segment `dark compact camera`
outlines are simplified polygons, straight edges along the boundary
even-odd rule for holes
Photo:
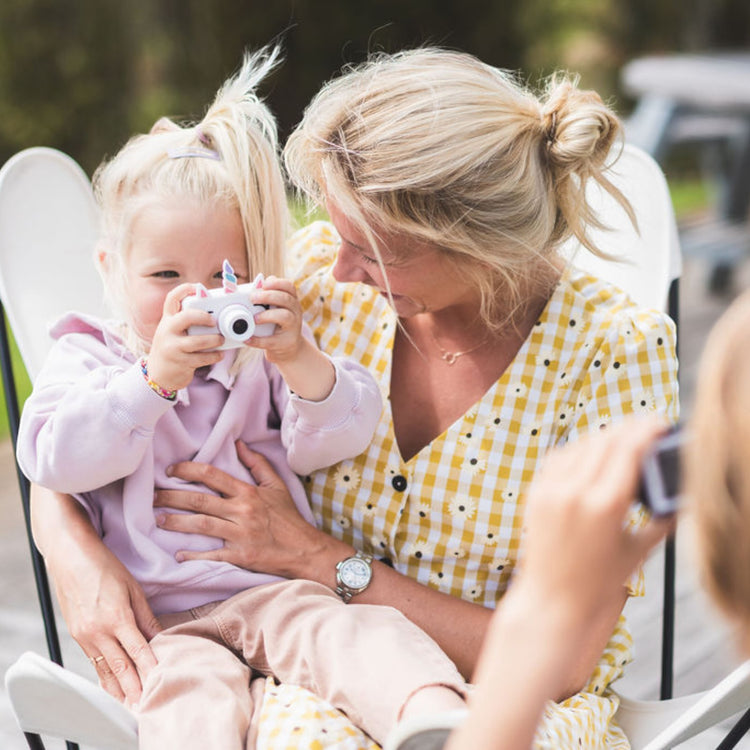
[[[686,441],[686,433],[676,426],[655,442],[643,460],[638,497],[653,516],[667,516],[676,512],[680,506],[683,495],[681,461],[682,463],[682,449]]]

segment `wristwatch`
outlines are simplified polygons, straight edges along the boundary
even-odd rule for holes
[[[358,551],[353,555],[336,564],[336,592],[346,604],[353,596],[360,593],[366,589],[372,580],[372,555]]]

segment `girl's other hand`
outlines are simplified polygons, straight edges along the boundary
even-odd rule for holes
[[[270,308],[255,315],[255,324],[274,323],[277,327],[273,335],[268,337],[252,337],[247,343],[264,350],[267,359],[271,362],[278,364],[295,360],[300,354],[305,344],[302,334],[302,311],[295,286],[291,280],[270,276],[263,280],[262,286],[253,295],[253,304],[266,306]]]
[[[335,384],[336,377],[332,361],[318,349],[312,341],[302,335],[302,311],[294,285],[290,280],[273,277],[264,280],[263,287],[253,295],[254,304],[274,306],[256,315],[256,323],[275,323],[278,327],[271,337],[252,337],[248,343],[265,351],[266,359],[276,365],[290,390],[301,398],[311,401],[323,401],[329,396]]]

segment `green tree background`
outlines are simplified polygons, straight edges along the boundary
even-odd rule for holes
[[[584,84],[598,89],[624,114],[630,105],[618,89],[618,71],[629,58],[649,52],[749,46],[750,42],[750,4],[745,0],[359,0],[272,0],[263,3],[246,0],[3,0],[0,4],[0,163],[22,148],[34,145],[50,145],[71,154],[90,174],[104,155],[115,151],[131,133],[145,131],[162,114],[192,119],[199,116],[220,82],[238,66],[243,50],[281,39],[287,59],[265,92],[285,135],[299,119],[305,105],[321,83],[346,64],[362,60],[370,49],[387,51],[429,42],[466,50],[499,67],[519,70],[532,81],[560,67],[580,72]]]
[[[238,67],[243,52],[278,40],[284,45],[286,61],[263,92],[279,120],[283,138],[299,120],[306,104],[323,83],[348,63],[357,63],[373,50],[391,51],[431,43],[465,50],[496,66],[518,71],[532,83],[560,67],[580,74],[583,86],[597,89],[624,116],[632,105],[619,89],[619,71],[626,61],[647,53],[750,47],[750,2],[742,0],[314,0],[0,0],[0,164],[22,148],[41,145],[55,147],[73,156],[90,175],[104,156],[114,153],[133,133],[146,131],[163,114],[191,121],[200,117],[220,83]],[[31,387],[15,351],[20,399],[27,397]],[[0,437],[8,433],[5,409],[0,407]],[[703,200],[704,191],[699,187],[697,201]]]

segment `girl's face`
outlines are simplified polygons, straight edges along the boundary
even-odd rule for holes
[[[458,307],[475,308],[479,303],[479,294],[476,289],[458,277],[455,267],[440,248],[430,243],[397,233],[380,233],[379,250],[387,278],[387,282],[366,238],[330,199],[327,203],[328,213],[342,241],[333,270],[334,277],[341,282],[358,282],[376,288],[387,300],[389,288],[394,309],[398,316],[406,318],[426,312],[435,313]]]
[[[126,250],[125,272],[132,326],[143,339],[150,342],[161,319],[164,301],[169,291],[183,283],[200,283],[209,288],[221,287],[223,259],[227,259],[233,267],[238,283],[246,283],[250,280],[243,228],[239,211],[220,204],[203,204],[193,199],[172,199],[147,205],[136,217],[132,226],[130,247]]]

